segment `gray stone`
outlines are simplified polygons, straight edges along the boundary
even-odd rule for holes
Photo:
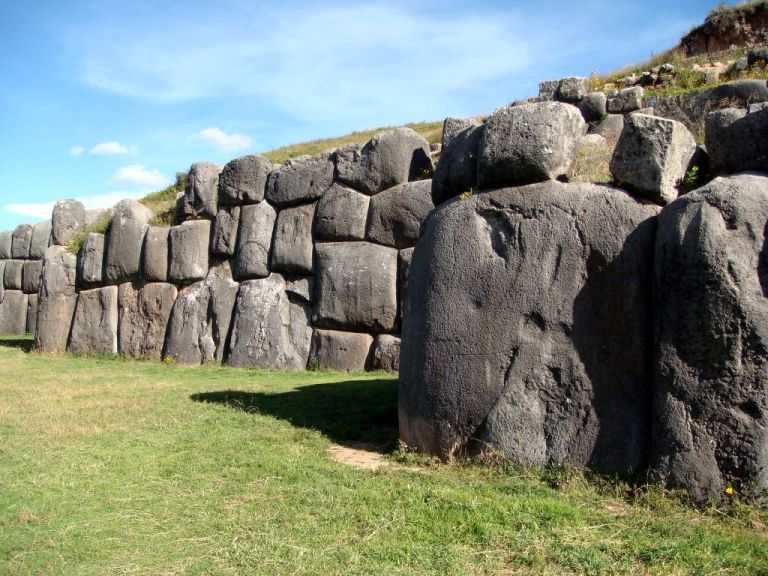
[[[171,227],[169,235],[169,281],[177,283],[190,283],[204,279],[208,273],[209,265],[209,253],[211,222],[206,220],[199,221],[189,221],[177,226]]]
[[[223,205],[237,205],[261,202],[264,197],[268,176],[273,167],[271,162],[267,158],[257,155],[249,155],[234,160],[226,164],[219,177],[219,202]]]
[[[43,261],[43,269],[39,293],[37,325],[35,332],[35,348],[41,352],[52,353],[60,353],[65,351],[68,341],[70,330],[77,300],[76,289],[76,257],[63,246],[54,245],[47,249]]]
[[[226,263],[216,268],[212,268],[205,280],[194,284],[180,291],[175,302],[167,330],[164,357],[182,364],[197,364],[222,361],[226,347],[227,339],[239,285],[231,277],[231,273]]]
[[[487,121],[478,146],[478,185],[482,190],[508,185],[521,185],[553,179],[566,175],[573,159],[575,148],[579,140],[586,132],[586,125],[578,109],[568,104],[549,102],[526,104],[497,110]]]
[[[316,245],[315,302],[313,324],[319,327],[326,328],[367,331],[376,333],[393,331],[397,324],[397,250],[364,242],[345,243]]]
[[[75,354],[92,355],[117,353],[118,309],[118,286],[108,286],[91,290],[86,290],[79,292],[69,342],[69,351]]]
[[[312,277],[295,278],[285,277],[285,290],[291,300],[294,301],[308,303],[312,303],[313,283]]]
[[[398,337],[390,335],[377,335],[373,344],[370,369],[375,370],[381,370],[393,372],[398,372],[400,355],[401,339]]]
[[[12,258],[17,259],[29,259],[31,240],[32,242],[33,226],[24,224],[17,226],[12,235]]]
[[[5,289],[5,283],[4,278],[5,274],[6,260],[0,260],[0,303],[2,303],[4,297]]]
[[[539,83],[539,95],[538,97],[540,101],[551,101],[555,99],[559,87],[560,81],[558,80],[551,80],[549,81],[543,81]]]
[[[26,325],[28,306],[28,296],[19,290],[6,290],[2,302],[0,302],[0,335],[23,335],[26,331]]]
[[[97,284],[103,281],[105,238],[104,234],[94,233],[89,233],[85,240],[78,255],[78,277],[80,282],[86,284]]]
[[[170,228],[149,226],[145,236],[142,261],[142,269],[144,279],[151,282],[168,282],[169,240]]]
[[[476,125],[470,124],[463,130],[455,133],[447,144],[445,144],[432,181],[432,197],[435,205],[441,204],[451,198],[466,193],[471,193],[477,185],[477,160],[479,143],[485,129],[483,125]]]
[[[602,121],[605,117],[607,113],[607,98],[604,92],[593,92],[586,95],[579,101],[577,105],[586,123],[597,123]]]
[[[28,294],[28,300],[26,322],[26,332],[35,336],[35,334],[37,323],[38,299],[38,294]]]
[[[475,118],[455,118],[449,117],[444,120],[443,127],[441,145],[441,151],[444,152],[451,144],[458,135],[472,128],[475,128],[482,125],[481,121]]]
[[[104,209],[94,209],[86,210],[85,215],[85,226],[88,227],[99,225],[107,227],[113,215],[113,208],[106,208]]]
[[[4,273],[4,287],[8,290],[22,290],[23,272],[23,268],[24,262],[20,260],[7,260]]]
[[[105,239],[105,253],[104,280],[110,283],[120,283],[138,276],[141,269],[141,257],[145,234],[153,215],[151,210],[135,200],[122,200],[115,207],[114,214]]]
[[[569,77],[564,78],[559,81],[555,99],[562,102],[576,103],[586,96],[589,90],[589,79],[584,77]]]
[[[315,329],[313,333],[308,363],[308,369],[316,370],[364,371],[367,365],[373,338],[367,334],[334,331]]]
[[[678,187],[685,175],[691,160],[696,150],[696,143],[694,137],[682,123],[657,117],[631,113],[625,120],[625,125],[611,161],[610,169],[618,185],[626,187],[638,194],[655,201],[666,203],[675,199],[678,195]]]
[[[56,202],[53,209],[52,216],[52,244],[64,246],[70,242],[76,233],[86,226],[86,211],[84,206],[81,202],[70,199]]]
[[[624,127],[624,116],[621,114],[608,114],[601,122],[591,129],[591,133],[600,135],[610,142],[617,143],[620,137]]]
[[[220,209],[218,213],[214,224],[212,245],[211,250],[214,255],[227,258],[232,257],[236,251],[237,236],[241,210],[239,206],[231,206]]]
[[[768,489],[768,309],[765,254],[768,219],[768,177],[743,175],[718,179],[668,205],[660,214],[656,241],[654,307],[656,341],[654,434],[652,466],[656,477],[671,486],[686,489],[696,501],[717,500],[730,484],[740,496],[751,497]]]
[[[765,136],[768,125],[768,109],[757,111],[748,115],[744,109],[729,108],[710,113],[706,119],[706,146],[710,159],[710,167],[714,174],[727,174],[744,171],[768,171],[768,140]]]
[[[312,274],[313,266],[313,222],[316,204],[307,204],[296,207],[283,209],[278,215],[274,229],[274,235],[270,259],[271,269],[275,271],[296,274]]]
[[[265,196],[268,201],[277,206],[281,207],[310,202],[321,197],[332,184],[334,176],[334,165],[328,153],[315,156],[303,156],[289,160],[284,164],[278,167],[269,174]]]
[[[650,418],[652,321],[650,291],[657,206],[636,201],[630,195],[611,187],[548,182],[519,188],[501,189],[438,208],[428,220],[414,254],[408,280],[408,311],[404,320],[400,370],[399,415],[401,439],[409,446],[446,458],[458,453],[496,453],[522,466],[568,465],[587,466],[604,473],[632,474],[647,462]]]
[[[285,290],[286,286],[284,279],[278,274],[272,274],[268,278],[248,281],[241,284],[238,294],[232,327],[231,340],[227,362],[231,366],[270,369],[296,369],[301,370],[306,369],[312,335],[312,329],[309,323],[309,307],[305,304],[291,302]]]
[[[41,260],[44,256],[47,249],[51,242],[51,238],[52,224],[50,220],[48,220],[38,223],[33,226],[33,230],[29,253],[29,257],[32,259]]]
[[[363,240],[365,236],[365,229],[369,205],[370,197],[335,183],[319,201],[316,210],[314,225],[315,229],[315,238],[319,241]]]
[[[6,260],[12,258],[12,232],[8,231],[2,231],[0,234],[0,260]]]
[[[413,254],[416,248],[409,248],[400,251],[398,255],[398,294],[399,318],[402,326],[407,310],[407,300],[408,280]]]
[[[361,148],[347,147],[337,151],[335,158],[338,181],[370,195],[408,181],[431,177],[433,169],[431,160],[429,143],[412,129],[403,127],[384,132],[376,136]]]
[[[162,356],[167,327],[178,292],[176,287],[167,283],[158,282],[141,285],[126,283],[119,285],[118,301],[119,319],[118,342],[118,351],[121,355],[132,358],[154,359],[159,360]]]
[[[371,200],[368,220],[366,228],[366,240],[400,249],[414,246],[418,239],[421,225],[434,207],[432,200],[432,180],[423,180],[399,185],[374,196]]]
[[[644,89],[638,86],[622,89],[616,96],[608,99],[607,106],[607,111],[612,114],[626,114],[640,109],[643,105]]]
[[[39,290],[43,264],[41,260],[30,260],[23,263],[22,286],[23,292],[27,294],[36,294]]]
[[[236,255],[233,261],[233,274],[237,280],[268,277],[270,273],[268,265],[274,226],[277,214],[270,204],[266,202],[242,207],[240,220]]]
[[[200,162],[192,165],[189,172],[182,207],[183,214],[185,219],[215,219],[218,209],[218,192],[220,167],[214,164],[205,162]]]

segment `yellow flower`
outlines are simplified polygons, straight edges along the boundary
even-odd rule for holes
[[[735,491],[732,485],[730,484],[726,485],[726,486],[724,491],[726,495],[730,496],[734,495]]]

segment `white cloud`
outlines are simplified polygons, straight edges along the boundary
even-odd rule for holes
[[[125,184],[145,188],[161,188],[168,185],[169,180],[157,170],[148,170],[143,165],[137,164],[122,167],[113,175],[112,180],[117,183]]]
[[[76,197],[75,199],[83,203],[87,209],[97,209],[110,208],[117,204],[120,200],[128,198],[138,199],[144,196],[145,192],[127,191],[116,191],[98,195]],[[30,203],[15,203],[7,204],[2,207],[3,211],[9,213],[38,219],[42,220],[50,218],[55,202],[50,200],[50,202]]]
[[[129,154],[130,151],[128,147],[116,141],[110,141],[108,142],[98,143],[88,152],[92,155],[107,156],[124,155]]]
[[[72,146],[69,151],[69,155],[76,157],[82,156],[86,149],[82,146],[76,145],[77,146]]]
[[[219,128],[215,127],[211,127],[200,131],[198,137],[212,144],[221,151],[226,152],[231,152],[241,150],[249,147],[252,143],[251,138],[245,135],[236,133],[228,134]]]

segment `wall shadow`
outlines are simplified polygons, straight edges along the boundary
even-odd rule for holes
[[[374,380],[362,379],[304,386],[282,393],[249,392],[230,390],[193,394],[190,399],[196,402],[222,404],[248,413],[268,415],[288,422],[295,426],[319,431],[337,444],[367,444],[381,452],[390,452],[396,447],[398,438],[397,401],[397,380],[386,379]]]
[[[34,347],[34,339],[30,337],[0,337],[0,347],[13,348],[20,350],[26,353],[28,353],[32,351]]]

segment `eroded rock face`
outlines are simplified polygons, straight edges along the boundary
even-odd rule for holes
[[[158,227],[150,226],[145,236],[142,269],[144,279],[151,282],[165,282],[168,280],[169,242],[170,229],[165,227]]]
[[[182,207],[183,214],[185,219],[215,219],[218,208],[218,194],[220,167],[212,163],[200,162],[192,165],[189,172]]]
[[[73,353],[90,355],[99,354],[117,354],[118,308],[118,286],[108,286],[102,288],[79,291],[77,299],[77,303],[71,330],[69,345],[69,351]]]
[[[236,249],[237,236],[241,210],[239,206],[221,208],[217,214],[214,226],[211,250],[214,255],[226,258],[232,257],[235,253]]]
[[[26,327],[28,299],[27,295],[20,291],[16,290],[4,290],[3,298],[0,301],[0,335],[22,335],[26,332]]]
[[[645,465],[648,449],[651,379],[650,357],[652,336],[650,295],[656,206],[643,204],[615,188],[550,182],[513,189],[502,189],[444,205],[433,212],[416,247],[408,278],[408,311],[404,320],[400,370],[400,438],[410,445],[448,459],[453,453],[495,451],[524,466],[571,464],[610,473],[633,473]]]
[[[607,105],[607,111],[612,114],[626,114],[641,109],[643,105],[644,89],[641,87],[632,87],[621,90],[616,96],[608,99]]]
[[[90,233],[85,240],[78,255],[78,274],[79,282],[86,284],[97,284],[103,281],[104,256],[105,244],[105,235],[97,233]]]
[[[169,278],[171,282],[185,284],[204,279],[208,273],[209,265],[209,251],[211,222],[206,220],[188,221],[180,225],[172,227],[169,234]]]
[[[326,154],[314,156],[304,156],[288,160],[286,163],[274,170],[269,174],[265,196],[268,201],[276,206],[281,207],[310,202],[321,197],[333,183],[334,173],[334,165],[331,158]]]
[[[310,311],[308,305],[298,302],[291,302],[286,291],[286,283],[280,274],[272,274],[268,278],[243,282],[240,287],[235,308],[230,347],[227,363],[233,366],[272,369],[306,369],[312,333],[309,318]]]
[[[76,233],[86,225],[86,211],[84,206],[81,202],[74,200],[63,200],[57,202],[54,206],[52,216],[52,244],[64,246],[70,242]]]
[[[4,278],[4,287],[8,290],[22,290],[23,272],[24,261],[18,260],[8,260],[5,265]]]
[[[334,244],[316,244],[315,305],[312,323],[318,327],[348,330],[367,331],[377,333],[393,331],[397,323],[397,260],[398,252],[394,249],[363,242],[350,242]]]
[[[28,300],[26,322],[26,332],[30,333],[34,338],[37,324],[38,300],[38,294],[28,294]]]
[[[275,271],[296,274],[311,274],[313,267],[313,240],[312,235],[315,204],[307,204],[281,210],[276,220],[271,255],[271,269]]]
[[[12,232],[8,231],[2,231],[0,234],[0,260],[6,260],[12,258]]]
[[[258,155],[249,155],[234,160],[226,164],[219,177],[219,202],[223,205],[236,205],[256,203],[261,202],[264,198],[266,185],[269,173],[272,169],[272,163],[265,157]]]
[[[236,255],[233,261],[233,275],[239,280],[268,277],[270,273],[268,265],[274,226],[277,214],[270,204],[266,202],[242,207],[241,212]]]
[[[160,359],[162,355],[168,323],[178,292],[175,286],[165,283],[151,283],[143,285],[135,285],[130,282],[119,285],[118,302],[119,317],[118,350],[120,354],[131,358]]]
[[[36,294],[39,290],[40,283],[42,272],[43,262],[38,260],[30,260],[23,263],[22,284],[22,291],[27,294]]]
[[[315,329],[313,333],[308,364],[308,369],[315,370],[362,371],[366,368],[373,338],[367,334]]]
[[[584,119],[588,123],[597,123],[602,121],[605,117],[607,113],[607,98],[604,92],[594,92],[586,94],[578,103],[577,106],[581,112]]]
[[[43,263],[43,269],[39,294],[37,324],[35,332],[35,348],[41,352],[60,353],[65,351],[67,344],[77,299],[76,290],[76,257],[63,246],[51,246],[46,251]]]
[[[432,176],[432,167],[429,143],[412,129],[403,127],[384,132],[376,136],[361,148],[350,146],[337,151],[335,156],[338,181],[364,193],[371,195],[405,182]]]
[[[705,187],[681,197],[661,211],[656,244],[655,318],[657,339],[655,385],[654,444],[653,467],[657,476],[671,486],[684,488],[698,501],[717,498],[730,483],[740,495],[748,495],[768,489],[768,308],[765,277],[766,229],[768,222],[768,177],[744,175],[716,179]]]
[[[318,241],[327,241],[364,240],[370,197],[335,183],[318,202],[314,221],[315,237]]]
[[[455,131],[449,138],[443,137],[444,142],[441,155],[432,180],[432,198],[435,206],[463,193],[470,193],[477,187],[477,163],[478,147],[484,128],[479,122],[466,122],[463,129],[459,130],[460,123],[451,123],[451,129]],[[443,126],[448,126],[448,119]]]
[[[706,146],[710,161],[710,167],[713,172],[719,174],[729,174],[742,171],[768,171],[768,143],[764,135],[768,129],[768,108],[748,114],[743,109],[729,108],[710,113],[706,120]]]
[[[19,225],[14,231],[12,235],[12,258],[17,259],[29,259],[31,240],[32,242],[33,227],[30,225]]]
[[[578,109],[572,105],[556,102],[542,102],[501,108],[492,114],[486,122],[478,144],[478,186],[483,189],[505,186],[522,185],[554,179],[567,175],[579,139],[586,134],[587,127]]]
[[[381,370],[393,372],[398,372],[399,368],[399,364],[401,341],[399,337],[388,335],[377,335],[374,341],[371,357],[370,368],[373,370]]]
[[[105,257],[104,278],[107,282],[116,284],[136,277],[140,271],[143,240],[153,214],[148,208],[135,200],[121,200],[114,209],[114,214],[105,241]]]
[[[418,239],[421,224],[434,207],[432,200],[432,180],[424,180],[399,185],[374,196],[371,200],[366,231],[366,239],[372,242],[401,249],[413,246]]]

